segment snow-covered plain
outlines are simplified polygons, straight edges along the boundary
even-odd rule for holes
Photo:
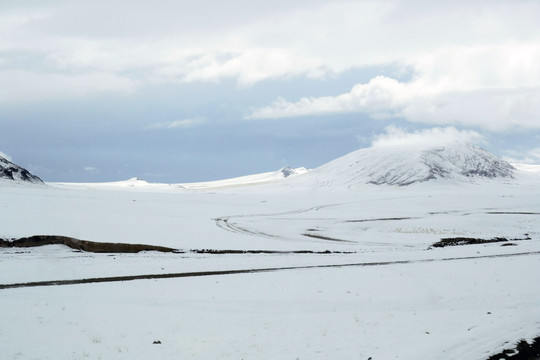
[[[483,359],[521,340],[540,336],[540,176],[535,171],[516,170],[513,178],[466,181],[451,178],[399,186],[360,184],[354,187],[332,168],[325,173],[325,168],[257,185],[241,183],[248,178],[191,187],[165,184],[150,184],[136,180],[121,183],[24,185],[11,182],[0,182],[0,218],[3,238],[16,238],[39,234],[57,234],[91,241],[154,244],[183,250],[200,249],[273,250],[285,252],[273,254],[213,254],[144,252],[136,254],[97,254],[80,252],[58,245],[33,248],[0,248],[0,281],[1,285],[41,281],[170,273],[274,268],[266,272],[56,286],[26,287],[0,289],[0,359],[382,359]],[[499,243],[433,248],[429,245],[448,237],[529,239],[509,241],[515,246],[503,246]],[[333,251],[333,254],[290,254],[287,250]],[[329,181],[333,172],[341,181]]]

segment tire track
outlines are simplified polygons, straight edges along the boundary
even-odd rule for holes
[[[0,290],[19,288],[53,286],[74,285],[96,283],[102,283],[119,282],[141,280],[164,279],[194,277],[219,276],[230,275],[259,273],[283,271],[310,269],[354,267],[400,265],[437,262],[467,260],[524,256],[539,255],[540,251],[527,252],[508,254],[501,254],[477,256],[456,257],[433,259],[403,260],[393,261],[334,264],[299,266],[264,268],[247,269],[225,270],[160,274],[151,274],[124,276],[106,277],[64,280],[57,280],[7,284],[0,284]]]
[[[213,219],[218,227],[224,230],[235,233],[244,234],[252,236],[257,236],[271,238],[278,238],[279,236],[266,233],[252,230],[245,228],[241,227],[237,224],[230,221],[231,215],[226,217],[221,217]],[[246,215],[241,217],[247,217]]]
[[[233,218],[273,217],[277,216],[301,214],[311,211],[317,211],[321,209],[332,207],[360,203],[355,201],[350,203],[341,203],[321,205],[308,208],[274,213],[234,215],[215,218],[213,219],[218,227],[222,229],[230,232],[252,236],[286,240],[291,240],[283,236],[276,234],[272,234],[243,227],[230,220]],[[461,213],[465,216],[476,214],[497,215],[540,215],[538,212],[512,211],[491,211],[471,213],[458,210],[449,211],[427,212],[427,216],[445,215],[450,213],[455,214]],[[415,217],[406,216],[402,217],[389,217],[375,218],[355,219],[343,220],[342,223],[386,222],[387,221],[401,221],[422,219],[422,217]],[[303,235],[318,240],[336,242],[345,242],[356,243],[355,241],[343,240],[325,236],[316,236],[304,233]]]
[[[317,211],[323,208],[337,206],[345,204],[328,204],[326,205],[322,205],[311,207],[306,209],[292,210],[283,212],[258,214],[224,216],[212,219],[218,227],[226,231],[253,236],[263,237],[277,239],[287,239],[284,237],[279,235],[262,232],[249,229],[241,226],[236,223],[231,221],[232,218],[241,218],[260,217],[279,216],[295,214],[299,214],[311,211]]]

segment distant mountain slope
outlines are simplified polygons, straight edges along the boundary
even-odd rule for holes
[[[179,185],[187,189],[205,189],[252,185],[270,183],[278,182],[286,178],[293,177],[306,173],[310,171],[303,167],[297,168],[286,167],[276,171],[257,174],[250,175],[227,179],[206,182],[192,183],[184,183]]]
[[[27,170],[19,166],[0,156],[0,179],[7,180],[22,182],[39,183],[43,183],[43,181],[38,177],[32,174]]]
[[[322,185],[336,185],[340,184],[350,186],[363,184],[390,185],[402,186],[439,179],[451,179],[470,182],[476,179],[511,179],[514,175],[514,169],[512,165],[481,148],[468,144],[456,144],[441,146],[385,146],[362,149],[351,153],[328,163],[314,170],[308,175]]]
[[[96,183],[48,183],[56,186],[74,188],[78,188],[83,187],[89,189],[95,188],[98,189],[129,189],[148,190],[165,191],[182,189],[193,190],[201,190],[225,188],[246,186],[275,183],[290,177],[295,177],[310,171],[304,167],[296,168],[286,167],[276,171],[250,175],[227,179],[204,182],[172,184],[156,183],[150,183],[137,177],[123,181]]]

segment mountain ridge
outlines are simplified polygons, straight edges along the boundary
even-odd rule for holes
[[[32,174],[24,168],[12,162],[1,156],[0,157],[0,179],[4,180],[20,182],[27,182],[35,184],[43,184],[44,182],[37,176]]]
[[[109,183],[95,183],[91,186],[106,187],[134,187],[168,189],[172,188],[189,190],[223,188],[282,182],[285,186],[298,185],[309,187],[344,187],[352,188],[365,185],[407,186],[420,183],[443,180],[473,183],[484,180],[508,181],[513,180],[522,172],[506,161],[477,146],[465,143],[455,143],[440,145],[398,145],[376,146],[357,150],[329,162],[313,170],[286,167],[276,171],[220,180],[192,183],[160,184],[147,182],[138,178]],[[43,183],[39,177],[31,174],[25,169],[5,159],[0,156],[0,178],[37,183]]]
[[[474,145],[457,143],[453,144],[423,146],[413,145],[398,145],[374,147],[357,150],[314,169],[309,175],[322,185],[339,185],[356,186],[362,184],[405,186],[439,179],[472,182],[482,179],[501,179],[506,180],[513,179],[515,169],[512,165],[483,149]]]

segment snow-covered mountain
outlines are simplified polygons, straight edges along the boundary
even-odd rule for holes
[[[38,177],[32,174],[27,170],[23,168],[0,156],[0,179],[5,180],[16,181],[21,182],[40,183],[44,182]]]
[[[359,150],[332,161],[314,170],[307,175],[321,185],[339,185],[354,186],[363,184],[390,185],[402,186],[439,179],[447,179],[470,182],[479,179],[513,179],[515,168],[507,162],[481,148],[468,144],[453,144],[441,146],[418,146],[402,145],[373,147]]]
[[[133,188],[151,190],[163,190],[167,191],[171,189],[202,190],[270,184],[307,188],[316,187],[358,187],[366,184],[403,186],[435,180],[446,180],[470,183],[488,179],[507,182],[521,177],[515,176],[524,172],[520,169],[516,169],[512,165],[483,149],[470,144],[455,143],[440,146],[426,145],[407,145],[379,146],[357,150],[310,171],[305,168],[294,168],[287,167],[276,171],[221,180],[193,183],[165,184],[151,183],[135,178],[120,182],[85,184],[65,184],[57,183],[58,186],[81,186],[93,188]]]

